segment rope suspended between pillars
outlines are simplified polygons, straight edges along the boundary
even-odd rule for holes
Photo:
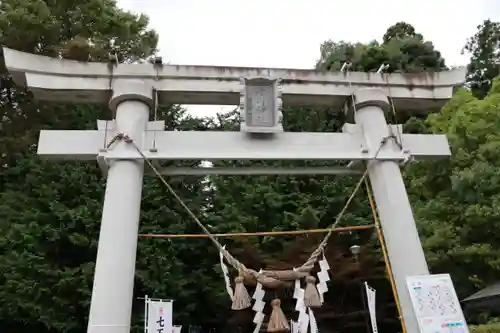
[[[330,231],[330,227],[326,229],[313,229],[303,230],[281,231],[255,232],[233,233],[213,234],[214,237],[219,238],[244,237],[278,236],[295,236],[307,234],[320,233],[326,233]],[[164,239],[181,238],[208,238],[209,236],[205,234],[139,234],[138,236],[141,238],[160,238]],[[344,227],[340,227],[332,229],[333,232],[344,232],[358,230],[364,230],[371,229],[375,227],[375,225],[370,225],[350,226]]]

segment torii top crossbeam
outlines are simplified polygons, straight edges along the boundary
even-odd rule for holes
[[[37,99],[57,101],[108,103],[110,94],[110,79],[131,78],[150,80],[158,93],[159,103],[217,105],[238,105],[240,98],[240,78],[258,78],[281,79],[283,87],[283,104],[289,106],[329,106],[335,108],[342,107],[348,97],[361,88],[374,87],[384,89],[394,102],[395,107],[399,110],[419,111],[426,112],[430,109],[442,107],[445,102],[451,98],[454,87],[464,84],[465,68],[433,73],[401,74],[383,75],[378,73],[350,72],[347,77],[344,73],[309,70],[265,68],[165,65],[141,64],[124,64],[112,65],[104,63],[84,62],[57,59],[35,55],[4,48],[5,62],[17,85],[29,86]]]

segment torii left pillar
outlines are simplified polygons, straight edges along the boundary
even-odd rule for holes
[[[136,159],[119,159],[108,161],[109,166],[98,246],[97,256],[87,333],[130,333],[130,328],[134,281],[138,231],[144,170],[144,160]],[[115,115],[116,132],[128,135],[137,145],[141,147],[153,102],[152,86],[143,81],[123,79],[118,79],[112,84],[113,92],[109,105]],[[136,156],[137,152],[133,145],[119,140],[114,143],[113,151],[122,152],[124,156]]]

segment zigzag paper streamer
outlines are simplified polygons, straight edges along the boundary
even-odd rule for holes
[[[224,261],[224,257],[222,251],[219,252],[219,253],[221,268],[223,272],[224,281],[225,281],[226,290],[231,300],[233,300],[234,294],[229,276],[229,272],[228,268],[225,264]],[[223,249],[225,249],[225,245],[224,244]]]
[[[256,312],[253,321],[256,325],[256,326],[253,332],[258,333],[260,330],[264,317],[264,315],[263,310],[265,306],[265,301],[264,303],[263,299],[265,295],[265,292],[262,287],[262,283],[257,283],[254,293],[252,297],[255,301],[252,310]],[[259,273],[261,272],[260,270]]]
[[[330,279],[328,273],[328,269],[329,271],[330,267],[324,255],[324,253],[322,258],[319,262],[320,270],[317,274],[318,278],[318,282],[316,286],[319,294],[321,303],[325,302],[324,301],[324,293],[328,292],[327,282],[331,280]]]
[[[299,317],[300,333],[307,333],[308,328],[309,324],[310,317],[309,316],[306,312],[304,312],[299,315]]]
[[[306,312],[307,310],[304,303],[304,294],[305,292],[303,288],[301,288],[300,281],[299,279],[295,280],[295,281],[293,298],[297,300],[295,310],[299,312],[298,320],[296,326],[299,333],[307,333],[307,330],[309,322],[309,317]]]
[[[310,329],[310,333],[318,333],[317,323],[313,312],[311,308],[308,308],[309,316]]]

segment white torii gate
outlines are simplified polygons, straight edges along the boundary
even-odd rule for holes
[[[58,159],[97,160],[107,175],[107,180],[88,326],[88,333],[130,333],[130,324],[144,162],[133,146],[120,141],[108,149],[107,145],[117,133],[127,134],[150,160],[334,160],[371,161],[369,175],[379,213],[407,332],[416,333],[420,330],[405,282],[406,276],[425,275],[429,272],[399,167],[400,163],[410,158],[432,158],[447,157],[451,155],[446,136],[401,134],[399,145],[391,140],[380,148],[380,142],[394,132],[402,133],[402,128],[386,124],[385,113],[389,107],[388,95],[398,110],[422,112],[443,106],[452,96],[454,88],[462,84],[466,75],[463,69],[432,74],[423,74],[335,73],[306,70],[137,64],[84,63],[38,56],[3,48],[5,63],[17,84],[27,86],[38,99],[51,101],[108,103],[115,116],[113,121],[98,121],[97,130],[41,131],[37,153],[43,157]],[[149,121],[151,110],[158,103],[240,105],[245,119],[240,132],[164,131],[164,121]],[[288,133],[281,130],[281,103],[291,106],[313,105],[336,107],[351,111],[355,124],[344,124],[343,133]],[[313,173],[324,174],[351,173],[349,169],[327,168],[278,169],[264,168],[175,168],[162,171],[166,174],[298,174]]]

